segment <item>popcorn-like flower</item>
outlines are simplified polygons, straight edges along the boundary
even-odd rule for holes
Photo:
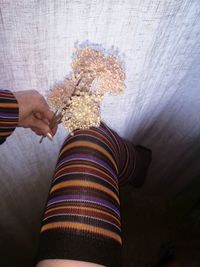
[[[125,74],[116,57],[111,55],[106,55],[102,52],[89,47],[78,49],[76,55],[71,64],[74,73],[67,79],[63,83],[57,84],[54,87],[50,92],[48,96],[48,100],[51,106],[56,109],[63,108],[62,113],[63,117],[62,120],[64,127],[68,129],[71,132],[76,129],[87,129],[93,126],[99,127],[100,123],[100,105],[105,94],[117,95],[123,93],[125,86],[124,82],[125,78]]]
[[[64,127],[66,127],[71,132],[76,129],[87,129],[91,127],[92,126],[96,126],[97,128],[100,124],[100,103],[102,100],[103,96],[96,94],[91,95],[87,93],[83,93],[79,96],[76,95],[71,97],[71,101],[69,106],[67,109],[63,109],[62,113],[63,117],[62,120]]]

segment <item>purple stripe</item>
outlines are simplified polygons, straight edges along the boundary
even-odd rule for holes
[[[120,143],[120,138],[114,134],[113,134],[117,142],[117,146],[118,150],[120,153],[121,155],[121,150],[120,145],[121,141]],[[108,133],[110,132],[106,132],[103,128],[100,129],[108,136],[110,136],[110,139],[113,144],[113,146],[116,146],[115,141],[111,135],[111,134]]]
[[[12,130],[16,128],[17,127],[13,125],[12,127],[10,126],[6,126],[8,127],[4,126],[5,127],[0,126],[0,129]]]
[[[107,206],[113,210],[120,216],[119,209],[115,208],[117,207],[115,206],[109,202],[105,200],[94,197],[89,196],[85,195],[64,195],[66,196],[61,196],[55,197],[48,201],[47,206],[48,206],[52,204],[57,201],[71,200],[84,201],[93,201],[98,204],[103,204]]]
[[[0,117],[6,117],[4,118],[9,117],[7,118],[11,117],[14,118],[12,117],[16,118],[19,116],[17,116],[18,112],[12,113],[10,113],[0,112]]]
[[[114,173],[112,169],[108,164],[103,161],[99,159],[94,156],[88,155],[87,156],[82,154],[76,154],[74,155],[65,157],[65,158],[60,161],[56,168],[56,169],[60,167],[63,163],[68,162],[72,159],[79,160],[83,159],[86,160],[90,160],[91,162],[98,163],[104,167],[106,169],[113,175],[117,182],[118,180],[116,174]]]
[[[117,143],[118,144],[115,144],[115,141],[111,135],[108,131],[109,130],[105,131],[106,130],[101,127],[102,128],[98,128],[109,138],[107,139],[111,139],[110,140],[113,145],[113,147],[115,147],[116,149],[116,145],[117,145],[117,152],[118,154],[118,150],[121,155],[120,144],[119,146],[120,143],[119,138],[115,135],[113,134],[116,140]]]
[[[111,135],[112,134],[106,133],[104,129],[100,129],[108,136],[109,135],[111,139],[114,146],[115,146],[115,141]],[[118,148],[119,146],[119,142],[120,144],[119,137],[114,134],[113,134],[117,142]]]
[[[113,154],[115,154],[115,151],[113,151],[112,147],[110,147],[107,143],[103,142],[105,141],[103,140],[98,137],[93,135],[91,131],[91,134],[87,133],[88,134],[83,133],[79,133],[75,136],[86,136],[91,137],[96,139],[105,145],[108,149],[112,151]],[[67,145],[65,144],[68,140],[68,138],[63,145],[64,147],[64,144]],[[107,140],[109,141],[108,137]],[[100,147],[100,144],[99,145]]]
[[[84,172],[78,172],[74,171],[76,172],[69,172],[65,174],[60,175],[53,180],[54,185],[55,184],[55,180],[56,181],[60,178],[64,176],[65,176],[65,177],[69,175],[70,176],[72,174],[80,174],[80,178],[82,174],[91,175],[98,178],[99,179],[104,181],[112,186],[116,191],[118,191],[118,189],[115,185],[115,184],[110,183],[109,181],[104,178],[99,176],[95,174],[93,174],[86,172],[82,173]],[[120,195],[118,194],[120,193],[116,192],[118,195]]]
[[[110,135],[108,131],[106,131],[103,127],[99,127],[99,131],[100,130],[106,135],[113,145],[115,145],[113,142],[112,136]]]

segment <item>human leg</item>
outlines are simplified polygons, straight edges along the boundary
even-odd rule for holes
[[[133,176],[136,167],[135,162],[136,153],[133,147],[126,144],[117,134],[104,124],[102,123],[99,128],[92,128],[89,130],[78,130],[74,132],[74,136],[69,136],[66,140],[61,148],[52,183],[44,215],[40,238],[40,246],[37,267],[44,267],[57,266],[90,267],[103,266],[114,267],[121,266],[121,247],[122,245],[119,188],[119,184],[125,184],[129,177]]]

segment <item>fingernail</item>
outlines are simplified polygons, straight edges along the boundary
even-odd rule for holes
[[[49,133],[47,133],[46,137],[50,140],[52,141],[53,140],[53,136]]]

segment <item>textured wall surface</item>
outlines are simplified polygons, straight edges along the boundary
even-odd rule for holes
[[[67,1],[59,0],[44,1],[32,0],[0,0],[0,87],[12,90],[36,89],[43,94],[57,81],[63,79],[70,70],[70,63],[75,41],[89,41],[99,43],[109,49],[113,44],[124,56],[126,67],[126,81],[127,89],[124,95],[119,97],[110,97],[105,100],[102,109],[102,117],[108,124],[122,135],[137,143],[141,143],[151,148],[154,154],[154,158],[146,185],[143,190],[145,194],[165,195],[169,197],[176,194],[196,176],[200,173],[200,118],[200,0],[122,0],[118,1],[78,0]],[[12,245],[24,249],[24,255],[28,255],[36,239],[40,218],[47,194],[51,176],[59,148],[67,133],[61,126],[52,144],[48,139],[39,146],[39,138],[28,130],[18,129],[0,148],[0,203],[1,251],[6,251],[11,248],[6,246],[6,240],[12,240]]]

